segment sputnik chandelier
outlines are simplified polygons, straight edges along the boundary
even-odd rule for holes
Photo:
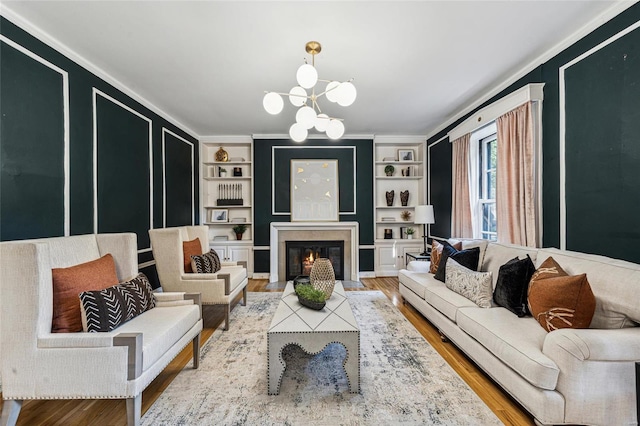
[[[291,139],[297,142],[302,142],[307,138],[309,129],[314,128],[320,132],[326,132],[327,137],[331,139],[339,139],[344,135],[345,127],[341,118],[331,117],[322,111],[317,100],[324,95],[328,101],[344,107],[350,106],[355,100],[357,94],[355,86],[350,82],[354,79],[343,82],[319,79],[317,70],[315,68],[315,55],[319,54],[321,50],[320,42],[310,41],[305,46],[306,52],[312,55],[312,64],[305,63],[298,68],[296,76],[298,85],[293,87],[288,93],[266,92],[262,102],[266,111],[273,115],[279,114],[283,109],[284,103],[282,96],[287,96],[292,105],[299,108],[296,114],[296,122],[290,127],[289,132]],[[324,91],[316,93],[316,86],[318,82],[327,83]],[[310,89],[311,93],[306,92]]]

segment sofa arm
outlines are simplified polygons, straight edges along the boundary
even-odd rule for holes
[[[620,329],[562,329],[551,332],[546,336],[543,346],[543,353],[553,359],[564,356],[568,354],[580,361],[640,361],[640,327]]]

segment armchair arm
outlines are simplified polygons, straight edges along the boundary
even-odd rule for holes
[[[640,361],[640,327],[632,327],[634,328],[614,329],[562,329],[551,332],[546,336],[543,346],[543,352],[554,360],[561,356],[570,355],[580,361],[590,360],[595,361]]]
[[[413,261],[409,262],[406,269],[411,271],[428,273],[430,269],[431,262],[429,261]]]
[[[189,284],[193,284],[197,282],[206,283],[211,284],[211,281],[220,280],[221,283],[224,283],[224,295],[229,295],[231,290],[231,275],[228,273],[204,274],[195,273],[189,274],[181,274],[181,278],[185,281],[189,282]]]
[[[246,269],[247,267],[247,261],[224,261],[220,263],[222,268],[226,267],[235,266],[240,266]]]
[[[110,347],[114,346],[114,339],[115,333],[95,333],[82,332],[78,333],[53,333],[43,336],[37,338],[37,348],[89,348]]]

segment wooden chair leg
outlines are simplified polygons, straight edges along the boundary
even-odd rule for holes
[[[22,406],[23,400],[5,400],[4,403],[1,416],[0,425],[5,426],[14,426],[16,423]]]
[[[226,305],[225,319],[225,323],[224,330],[227,331],[229,330],[229,323],[230,311],[231,307],[229,303],[228,305]]]
[[[246,285],[243,289],[243,305],[246,306],[247,306],[247,289]]]
[[[141,412],[142,392],[133,398],[126,398],[127,423],[128,426],[140,426]]]
[[[193,340],[193,368],[195,369],[199,368],[200,354],[200,341],[201,335],[199,332],[198,334]]]

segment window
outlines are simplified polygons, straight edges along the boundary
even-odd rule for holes
[[[481,238],[496,241],[497,237],[496,212],[496,183],[497,161],[497,134],[494,133],[479,140],[479,168],[480,172],[479,181],[479,195],[478,204],[479,211],[477,215],[481,218],[481,224],[480,228]]]
[[[496,203],[497,187],[497,128],[494,121],[472,133],[470,141],[469,170],[469,195],[471,206],[473,237],[497,241],[497,233]]]

